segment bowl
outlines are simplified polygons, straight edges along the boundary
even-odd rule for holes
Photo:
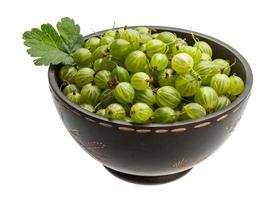
[[[58,67],[50,66],[48,74],[50,89],[54,103],[62,121],[69,133],[82,148],[94,158],[103,164],[112,174],[125,180],[138,183],[149,184],[163,183],[177,179],[185,174],[196,165],[208,157],[220,147],[230,135],[241,118],[250,95],[253,79],[251,70],[249,65],[239,52],[223,42],[212,37],[196,32],[192,32],[196,37],[209,43],[213,50],[213,58],[236,59],[236,63],[232,68],[232,72],[237,74],[245,81],[245,89],[239,97],[226,108],[199,119],[177,122],[169,124],[157,124],[137,125],[121,121],[112,121],[82,109],[67,99],[59,88]],[[161,31],[169,31],[174,33],[179,37],[185,37],[189,44],[193,42],[191,31],[177,28],[154,26],[147,26],[160,32]],[[100,32],[86,36],[85,40],[97,34],[101,34],[105,31]]]

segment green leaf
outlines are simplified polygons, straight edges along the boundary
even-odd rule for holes
[[[57,28],[60,34],[60,35],[67,46],[69,51],[70,54],[79,48],[83,47],[84,43],[84,41],[83,37],[80,33],[80,29],[79,25],[75,24],[74,20],[67,17],[63,18],[62,18],[60,22],[57,23]]]
[[[23,35],[24,43],[28,48],[27,52],[33,57],[35,57],[34,64],[37,65],[46,65],[46,66],[51,64],[56,65],[61,63],[66,64],[74,64],[74,61],[71,55],[77,49],[82,47],[84,43],[83,37],[80,33],[80,29],[79,25],[75,24],[74,20],[71,19],[67,17],[60,20],[57,24],[58,33],[52,25],[48,23],[41,25],[41,28],[34,28],[30,31],[26,31]]]
[[[27,47],[31,47],[26,51],[33,57],[37,57],[34,61],[35,66],[36,65],[48,65],[53,64],[55,65],[61,63],[68,64],[72,64],[73,60],[71,56],[66,52],[66,47],[63,41],[51,24],[44,24],[41,26],[41,30],[37,28],[34,28],[30,31],[26,31],[23,35],[24,43]]]

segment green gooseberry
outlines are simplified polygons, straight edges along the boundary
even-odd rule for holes
[[[204,107],[208,112],[209,113],[211,113],[217,105],[218,101],[218,96],[216,92],[212,87],[206,86],[202,86],[196,93],[194,97],[195,102],[198,103]]]
[[[166,106],[171,108],[175,108],[180,104],[182,99],[180,94],[174,87],[170,86],[164,86],[160,88],[157,91],[156,97],[156,101],[159,107],[161,107]]]
[[[146,44],[146,52],[148,57],[150,58],[156,53],[165,53],[167,49],[167,45],[162,41],[157,39],[151,39],[153,40],[149,40]]]
[[[175,121],[176,119],[176,114],[174,110],[172,108],[168,107],[159,107],[161,108],[157,108],[154,112],[153,117],[152,117],[154,122],[159,123],[171,123]]]
[[[171,45],[175,43],[177,38],[176,35],[170,32],[166,31],[159,33],[156,38],[157,39],[161,40],[162,41],[166,44],[170,46]]]
[[[124,120],[126,116],[126,114],[125,109],[122,107],[123,106],[117,103],[113,103],[107,106],[105,111],[105,115],[108,119],[115,120]]]
[[[90,112],[94,112],[95,110],[93,106],[89,104],[81,104],[80,107]]]
[[[159,71],[161,71],[165,69],[168,65],[168,61],[169,63],[167,56],[165,55],[167,54],[157,53],[153,55],[150,62],[152,67],[152,69]]]
[[[112,59],[110,55],[106,56],[102,58],[98,58],[94,63],[93,66],[94,71],[98,72],[98,71],[102,70],[106,70],[110,71],[114,69],[117,65]]]
[[[192,57],[189,54],[185,53],[179,53],[175,55],[174,55],[172,59],[171,64],[172,69],[174,69],[178,74],[182,74],[190,71],[194,65],[194,61]]]
[[[182,74],[178,76],[177,77],[175,83],[175,88],[180,92],[181,96],[186,97],[190,97],[194,95],[197,92],[201,85],[201,79],[200,79],[191,73],[189,71],[188,73]]]
[[[159,72],[158,77],[158,82],[160,86],[173,86],[173,87],[175,86],[176,74],[174,70],[170,68],[167,68],[163,70],[164,71]]]
[[[73,84],[69,84],[65,86],[63,90],[64,95],[66,95],[73,92],[79,92],[79,88],[75,85]]]
[[[143,70],[145,66],[147,61],[147,57],[146,56],[142,51],[137,50],[135,51],[134,51],[129,54],[128,55],[125,60],[125,65],[128,70],[129,71],[133,73],[139,72]]]
[[[113,43],[114,37],[110,36],[105,36],[101,38],[100,41],[100,45],[107,45],[111,44],[112,41]]]
[[[92,62],[92,54],[88,49],[84,48],[80,48],[76,50],[73,54],[73,59],[76,64],[80,67],[90,67]]]
[[[97,59],[102,58],[108,55],[109,53],[109,46],[107,45],[104,45],[97,47],[95,50],[92,54],[92,63],[94,63]]]
[[[147,89],[140,91],[135,91],[135,95],[134,102],[137,103],[139,102],[144,103],[150,106],[151,108],[156,102],[156,96],[151,88],[147,88]]]
[[[209,85],[212,77],[216,74],[218,73],[218,71],[214,65],[209,61],[201,61],[201,62],[194,66],[193,69],[201,78],[202,82],[202,84],[207,85]]]
[[[115,102],[114,93],[114,89],[110,88],[105,89],[101,94],[100,97],[100,103],[103,105],[108,106],[110,104]]]
[[[228,91],[230,87],[230,80],[228,76],[224,74],[217,74],[213,76],[210,82],[210,86],[217,92],[217,94],[221,96],[221,95],[225,95]]]
[[[182,118],[185,119],[195,119],[200,118],[206,116],[206,111],[204,107],[197,103],[189,103],[185,105],[182,108]]]
[[[131,84],[127,82],[121,82],[115,87],[114,96],[119,103],[124,104],[132,103],[135,96],[135,91]]]
[[[66,97],[72,102],[76,104],[79,104],[80,103],[80,99],[81,97],[79,93],[77,92],[73,92],[66,95]]]
[[[128,41],[131,45],[133,50],[136,49],[138,49],[140,41],[140,35],[138,31],[128,28],[121,28],[120,30],[119,28],[115,37],[116,38],[124,39],[124,40]]]
[[[74,75],[76,74],[77,70],[75,67],[67,65],[63,66],[59,71],[59,79],[63,82],[74,83]]]
[[[147,73],[143,72],[138,72],[136,73],[132,76],[130,81],[133,88],[140,91],[143,90],[147,89],[149,86],[149,82],[150,84],[151,79],[148,75]]]
[[[132,50],[130,42],[124,39],[115,39],[110,45],[110,52],[113,57],[121,61],[123,61],[126,57]]]
[[[146,27],[136,27],[135,30],[141,34],[149,34],[149,29]]]
[[[83,104],[92,104],[90,105],[94,106],[99,102],[99,98],[101,94],[101,91],[99,87],[90,83],[82,87],[80,94],[81,95],[80,102]]]
[[[92,54],[96,49],[97,48],[100,46],[100,39],[97,37],[92,37],[90,38],[85,42],[85,46],[84,47],[88,49]]]
[[[112,76],[110,71],[106,70],[102,70],[98,72],[97,72],[94,79],[95,83],[95,85],[102,89],[105,89],[109,87],[110,85],[111,87]]]
[[[96,114],[103,117],[106,117],[106,109],[101,109],[97,111]]]
[[[197,41],[196,43],[195,41],[194,47],[199,48],[201,52],[202,53],[206,54],[210,56],[211,59],[213,54],[212,49],[208,43],[204,41]]]
[[[140,103],[140,102],[135,104],[131,107],[130,114],[131,120],[135,123],[146,123],[150,121],[148,120],[152,117],[153,113],[152,109],[146,104],[144,103]]]
[[[231,95],[238,95],[242,93],[244,89],[244,84],[243,80],[239,77],[235,75],[233,75],[229,77],[230,81],[230,86],[228,92]]]
[[[231,101],[228,97],[224,96],[219,96],[218,98],[218,102],[216,108],[215,106],[215,111],[217,111],[221,110],[225,108],[231,104]]]
[[[123,67],[119,66],[117,66],[113,69],[112,74],[112,79],[113,77],[116,81],[121,82],[129,82],[130,78],[129,72]]]
[[[104,35],[105,36],[109,36],[114,38],[116,34],[116,30],[115,29],[111,29],[111,30],[106,31]]]
[[[201,54],[202,54],[199,48],[194,47],[190,46],[184,46],[183,51],[188,54],[193,58],[194,64],[198,64],[201,60]]]
[[[222,73],[222,72],[228,76],[229,76],[231,71],[231,67],[228,61],[223,59],[216,59],[212,61],[212,64],[218,69],[218,73]]]
[[[81,68],[75,73],[74,77],[74,81],[77,86],[81,88],[82,87],[87,84],[92,82],[94,78],[94,74],[95,74],[94,70],[90,68]]]
[[[140,34],[140,41],[141,45],[140,46],[143,44],[147,43],[148,41],[152,39],[151,35],[146,33],[142,33],[144,34]]]
[[[207,54],[206,53],[202,53],[201,56],[201,61],[212,61],[211,57]]]

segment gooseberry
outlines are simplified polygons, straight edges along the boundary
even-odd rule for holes
[[[130,114],[131,120],[135,123],[147,123],[152,116],[153,115],[153,111],[152,110],[147,104],[143,103],[136,103],[131,107]]]
[[[181,96],[180,94],[174,87],[170,86],[163,86],[157,90],[156,99],[158,106],[163,107],[161,106],[166,106],[172,108],[176,108],[181,102]]]
[[[135,96],[135,91],[131,84],[127,82],[120,82],[115,88],[114,95],[116,99],[119,103],[125,104],[132,103],[133,100]]]

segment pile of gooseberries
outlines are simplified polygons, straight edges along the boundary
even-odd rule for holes
[[[78,49],[72,54],[75,64],[62,66],[59,72],[59,76],[61,83],[61,89],[68,99],[88,111],[111,120],[120,120],[128,122],[141,124],[150,123],[171,123],[178,121],[200,118],[229,106],[244,89],[244,81],[230,70],[233,65],[228,60],[219,58],[213,59],[213,50],[209,44],[194,37],[194,44],[189,45],[184,38],[180,38],[173,33],[167,31],[161,32],[145,27],[138,27],[134,29],[125,27],[110,30],[101,35],[94,36],[88,39],[83,48]]]

